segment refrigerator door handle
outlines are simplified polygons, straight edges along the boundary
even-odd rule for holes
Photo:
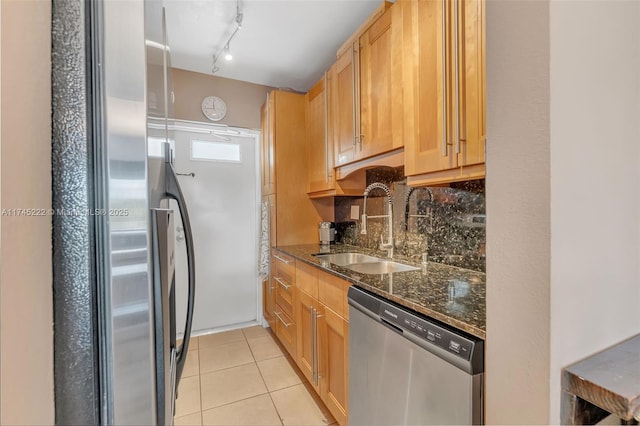
[[[195,296],[195,264],[193,238],[189,217],[183,194],[178,182],[175,170],[170,162],[166,162],[166,185],[167,183],[166,195],[177,202],[183,225],[186,245],[188,268],[188,290],[187,315],[183,337],[183,341],[181,347],[176,350],[177,354],[176,359],[176,373],[175,384],[177,389],[186,360],[192,327]]]

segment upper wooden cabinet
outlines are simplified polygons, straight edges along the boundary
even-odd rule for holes
[[[393,104],[401,102],[401,94],[395,90],[401,88],[400,75],[400,67],[392,62],[400,59],[400,53],[394,45],[392,23],[391,3],[384,2],[346,43],[339,49],[337,61],[331,69],[332,80],[330,94],[330,119],[333,127],[334,139],[334,156],[335,166],[340,166],[372,157],[402,147],[402,134],[394,133],[393,121],[395,117],[393,113]]]
[[[354,156],[356,144],[356,100],[355,87],[356,77],[355,60],[357,45],[352,44],[340,55],[330,71],[330,101],[329,108],[333,134],[334,156],[336,166],[354,161]]]
[[[328,78],[326,72],[325,75],[305,96],[306,127],[307,135],[307,154],[309,166],[309,185],[308,192],[314,192],[332,189],[333,171],[333,161],[330,159],[333,154],[333,147],[329,145],[328,114],[328,93],[327,86]]]
[[[408,185],[425,185],[485,177],[485,95],[484,0],[454,0],[432,1],[398,0],[395,5],[399,23],[402,28],[402,77],[405,87],[403,92],[405,164]]]
[[[274,97],[268,96],[266,101],[261,108],[261,170],[262,196],[275,194],[275,172],[274,149],[274,142],[272,129],[275,118],[272,113],[274,105]]]
[[[360,130],[357,140],[355,159],[364,159],[402,147],[402,127],[400,123],[393,123],[402,116],[394,116],[393,110],[399,106],[402,94],[400,56],[400,46],[394,43],[393,36],[394,25],[392,19],[393,7],[383,13],[368,29],[359,39],[359,102]]]
[[[332,110],[330,106],[334,100],[332,96],[334,92],[330,89],[336,79],[333,67],[319,82],[314,85],[305,96],[307,140],[308,182],[308,196],[314,198],[339,195],[361,195],[365,187],[365,173],[355,174],[344,180],[337,182],[335,178],[333,157],[335,133],[331,118]],[[352,144],[348,145],[353,148]]]
[[[275,195],[269,200],[272,204],[270,210],[272,228],[275,232],[275,238],[271,237],[270,246],[312,243],[318,243],[317,225],[322,219],[306,194],[307,190],[308,168],[305,117],[305,95],[275,90],[269,93],[267,101],[263,108],[262,175],[262,195]]]

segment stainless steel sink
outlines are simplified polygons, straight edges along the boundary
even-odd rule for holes
[[[419,270],[419,268],[391,261],[380,260],[376,262],[358,263],[347,265],[345,267],[359,273],[370,274],[379,274],[414,271]]]
[[[329,262],[339,266],[345,266],[353,264],[361,264],[371,262],[378,262],[382,260],[382,259],[372,256],[362,254],[358,253],[338,253],[334,254],[324,254],[316,255],[315,257]]]
[[[320,254],[315,257],[360,273],[369,274],[380,274],[420,270],[418,268],[400,263],[391,261],[376,257],[357,253],[338,253],[334,254]]]

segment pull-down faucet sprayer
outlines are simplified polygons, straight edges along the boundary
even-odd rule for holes
[[[388,218],[388,231],[387,242],[382,241],[379,249],[388,251],[388,257],[392,259],[394,250],[393,227],[393,213],[391,191],[386,185],[378,182],[368,185],[364,192],[364,201],[362,219],[361,234],[366,235],[367,233],[367,218]],[[380,189],[384,191],[387,196],[388,201],[387,214],[383,215],[367,216],[366,212],[367,198],[370,192],[375,189]]]
[[[423,218],[427,218],[428,222],[427,229],[425,229],[425,250],[422,255],[422,263],[423,267],[426,267],[428,258],[428,242],[429,244],[428,235],[432,231],[433,221],[433,214],[431,205],[428,210],[428,214],[420,214],[410,215],[410,206],[409,204],[410,198],[413,193],[417,188],[412,187],[408,191],[405,197],[405,231],[409,230],[408,229],[408,223],[409,217]],[[434,199],[433,193],[430,189],[425,187],[426,188],[419,188],[426,190],[429,195],[429,200],[432,204]]]

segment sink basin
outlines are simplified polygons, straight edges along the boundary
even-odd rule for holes
[[[337,253],[333,254],[317,254],[315,257],[331,263],[351,270],[357,272],[367,274],[380,274],[402,272],[419,270],[419,268],[396,262],[376,257],[358,253]]]
[[[335,254],[324,254],[314,255],[318,258],[339,266],[345,266],[353,264],[362,264],[372,262],[378,262],[382,260],[378,258],[373,256],[371,256],[358,253],[337,253]]]
[[[419,268],[391,261],[379,260],[378,261],[362,263],[358,263],[346,265],[345,267],[359,273],[370,274],[381,274],[401,272],[414,271],[419,270]]]

